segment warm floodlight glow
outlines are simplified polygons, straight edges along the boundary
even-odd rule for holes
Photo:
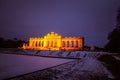
[[[30,49],[45,50],[82,50],[83,46],[83,38],[79,37],[78,38],[74,37],[73,38],[71,37],[65,37],[65,38],[57,34],[58,33],[50,32],[52,33],[48,33],[45,37],[44,35],[44,38],[30,38],[29,43],[29,45],[25,44],[24,43],[22,48],[25,49]]]

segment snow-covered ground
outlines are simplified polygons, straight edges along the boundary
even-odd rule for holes
[[[109,72],[105,66],[98,60],[98,57],[105,54],[109,54],[110,53],[102,52],[98,52],[80,51],[46,51],[28,50],[16,50],[11,51],[7,50],[9,51],[2,51],[2,53],[10,53],[10,54],[0,54],[0,56],[4,57],[4,55],[5,55],[5,58],[0,58],[0,63],[2,63],[0,69],[2,71],[0,75],[1,78],[5,78],[5,76],[3,75],[7,74],[7,76],[19,74],[20,75],[21,73],[26,71],[26,73],[32,72],[33,71],[40,70],[45,68],[49,68],[50,69],[47,69],[33,73],[25,75],[19,77],[15,77],[13,80],[19,79],[24,80],[36,79],[39,80],[107,80],[114,79],[114,77],[111,72]],[[17,73],[12,73],[10,72],[13,71],[20,71]],[[26,55],[12,55],[14,54],[24,54]],[[60,59],[62,58],[74,58],[72,59]],[[58,58],[47,58],[49,57],[60,57]],[[43,57],[34,57],[37,56],[45,56],[45,58]],[[27,55],[36,55],[34,56],[25,56]],[[62,65],[58,65],[60,64],[62,64]],[[56,67],[54,67],[51,66],[55,66]],[[19,57],[21,56],[21,58]],[[58,66],[56,66],[57,64]],[[25,68],[26,66],[26,70]],[[10,71],[8,70],[12,70]],[[63,64],[64,63],[66,64]]]
[[[72,59],[68,59],[52,58],[47,58],[43,57],[29,56],[24,55],[8,54],[0,54],[0,80],[3,79],[12,77],[17,76],[19,75],[28,73],[33,72],[39,70],[40,70],[54,66],[65,63],[71,61],[72,61]]]
[[[61,65],[51,68],[41,71],[39,71],[35,73],[33,73],[26,75],[14,78],[11,80],[35,80],[33,79],[40,80],[109,80],[114,79],[114,76],[100,63],[102,62],[100,62],[94,58],[86,58],[85,60],[85,58],[81,60],[75,60],[71,62],[66,63],[66,64]]]
[[[49,51],[43,50],[41,51],[37,50],[39,51],[35,50],[19,50],[17,51],[2,51],[5,53],[9,53],[22,54],[34,55],[41,56],[54,57],[67,58],[76,58],[74,59],[78,58],[79,59],[89,57],[97,58],[102,55],[105,54],[109,54],[105,52],[96,52],[82,51],[51,51],[47,50]]]
[[[79,80],[77,79],[82,80],[92,80],[90,77],[91,74],[92,76],[95,80],[100,79],[98,80],[102,79],[101,80],[103,79],[101,77],[105,77],[109,79],[114,79],[114,76],[101,64],[102,63],[97,60],[93,58],[85,58],[87,59],[79,60],[77,61],[72,64],[72,67],[71,67],[67,70],[65,72],[64,68],[65,70],[65,64],[63,69],[63,65],[62,68],[60,67],[53,68],[53,70],[58,70],[60,73],[60,71],[64,71],[63,74],[57,74],[56,77],[60,79],[57,80],[63,80],[63,79],[68,80]],[[95,79],[96,76],[99,76],[99,78],[97,78]],[[53,76],[53,80],[56,80],[54,77]],[[89,76],[88,74],[89,72]]]

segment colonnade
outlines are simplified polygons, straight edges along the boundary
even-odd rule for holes
[[[82,45],[80,40],[76,40],[72,41],[73,40],[64,40],[66,41],[62,41],[62,47],[74,47],[75,48],[83,46]]]
[[[43,47],[50,48],[48,47],[53,48],[51,47],[56,48],[54,47],[58,48],[58,47],[66,49],[64,48],[68,49],[66,48],[72,48],[70,49],[74,48],[72,49],[77,48],[81,48],[82,46],[82,40],[78,39],[74,40],[69,40],[71,39],[67,40],[63,39],[62,41],[61,39],[61,42],[49,40],[46,41],[42,40],[30,40],[29,45],[29,47],[34,48],[42,48]],[[58,44],[59,42],[60,46]]]
[[[47,44],[45,45],[43,46],[45,47],[58,47],[58,44],[57,43],[59,42],[55,41],[49,40],[43,43]]]
[[[44,39],[42,38],[30,38],[29,43],[29,47],[33,48],[36,47],[43,47],[44,43]]]
[[[68,50],[81,50],[83,46],[83,38],[77,37],[79,38],[71,37],[73,38],[69,37],[65,37],[65,38],[53,32],[49,33],[46,37],[45,35],[44,38],[30,38],[29,43],[29,45],[24,45],[23,48],[28,49],[34,49],[47,50],[51,49],[52,50],[63,50],[61,49]]]
[[[43,47],[44,41],[31,41],[30,43],[32,44],[29,46],[38,47]]]
[[[57,43],[59,42],[55,41],[48,41],[46,42],[46,46],[45,46],[45,42],[43,40],[41,41],[37,40],[39,41],[32,41],[28,42],[30,43],[30,46],[37,47],[53,47],[57,47]],[[72,40],[64,40],[66,41],[62,41],[62,43],[61,47],[80,47],[81,45],[81,44],[80,40],[70,41]]]

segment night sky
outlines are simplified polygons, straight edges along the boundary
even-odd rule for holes
[[[109,32],[110,32],[115,28],[116,22],[117,11],[120,6],[120,0],[0,0],[0,37],[2,37],[8,39],[19,38],[17,39],[27,40],[31,37],[42,37],[48,33],[52,31],[53,31],[63,36],[73,37],[76,36],[76,37],[81,36],[85,38],[85,45],[91,46],[89,45],[93,44],[99,47],[104,47],[104,46],[107,42],[107,37]]]

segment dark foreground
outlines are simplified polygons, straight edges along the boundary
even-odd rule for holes
[[[55,66],[45,69],[36,71],[21,75],[13,77],[7,78],[9,80],[120,80],[120,68],[119,70],[120,65],[120,61],[119,58],[120,60],[119,54],[104,53],[100,53],[96,52],[96,55],[94,51],[93,53],[91,52],[82,51],[79,53],[80,52],[75,53],[78,55],[78,53],[81,54],[83,55],[79,55],[81,57],[76,59],[75,58],[75,54],[74,56],[74,60],[66,63]],[[11,52],[6,52],[11,54],[12,52],[14,53],[22,54],[22,52],[24,52],[24,56],[26,52],[27,56],[28,54],[29,53],[35,53],[33,54],[37,53],[37,55],[42,53],[41,52],[41,51],[37,52],[39,51],[16,51],[14,52],[14,50]],[[48,55],[52,54],[56,52],[51,51],[53,52],[50,52],[51,53],[47,52]],[[74,52],[70,52],[69,53],[71,56]],[[67,52],[61,52],[62,54]],[[2,55],[4,52],[5,51],[2,51]],[[44,51],[42,51],[43,54]],[[61,54],[60,57],[62,57]],[[66,56],[69,57],[69,55]],[[82,56],[85,55],[87,56]],[[53,55],[52,57],[54,57]]]

